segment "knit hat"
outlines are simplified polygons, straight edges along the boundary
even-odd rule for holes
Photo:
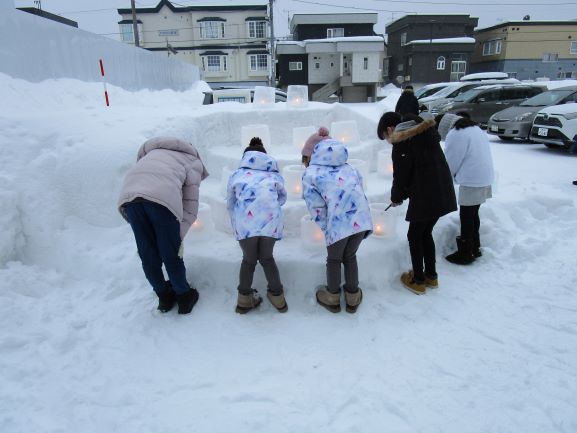
[[[445,140],[447,135],[450,130],[459,119],[461,119],[461,116],[449,113],[445,113],[439,123],[437,128],[438,132],[441,137],[441,140]]]
[[[303,156],[310,157],[311,156],[316,145],[321,141],[326,139],[330,139],[329,133],[328,129],[324,127],[320,127],[318,131],[310,136],[306,141],[303,147],[301,152]]]
[[[245,148],[243,153],[247,152],[248,151],[258,151],[266,154],[267,153],[265,149],[261,139],[258,137],[253,137],[250,142],[248,147]]]

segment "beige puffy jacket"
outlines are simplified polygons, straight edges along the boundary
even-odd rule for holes
[[[209,175],[203,164],[195,147],[191,144],[177,138],[169,137],[156,137],[145,142],[139,149],[136,165],[130,169],[125,177],[118,202],[118,207],[121,214],[126,219],[122,206],[139,197],[163,205],[173,213],[180,223],[180,230],[181,240],[185,236],[190,227],[197,217],[199,197],[199,183]]]

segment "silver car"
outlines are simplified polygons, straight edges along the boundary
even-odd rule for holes
[[[496,113],[488,120],[487,133],[496,135],[503,140],[509,140],[517,138],[525,140],[529,140],[532,125],[537,112],[545,107],[573,102],[577,102],[577,86],[567,86],[547,91],[528,99],[517,106],[511,107]]]

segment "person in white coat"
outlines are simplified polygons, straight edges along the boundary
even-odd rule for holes
[[[458,203],[460,207],[461,234],[457,239],[457,251],[445,257],[450,262],[456,264],[470,264],[477,258],[481,256],[479,231],[480,225],[479,210],[481,205],[492,196],[491,186],[494,179],[494,171],[492,155],[488,136],[473,120],[446,113],[439,122],[438,129],[441,136],[445,141],[445,156],[454,180],[459,186]]]

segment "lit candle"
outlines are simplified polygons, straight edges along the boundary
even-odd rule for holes
[[[355,120],[347,121],[332,122],[330,130],[332,137],[336,138],[342,142],[347,145],[352,145],[356,144],[360,142],[360,138],[357,127],[357,124]]]
[[[197,214],[197,218],[191,226],[191,232],[201,232],[210,229],[212,224],[211,209],[209,204],[203,202],[200,202]]]
[[[305,168],[301,165],[289,165],[284,167],[282,171],[283,177],[285,181],[285,188],[287,191],[287,195],[289,199],[300,199],[302,195],[302,176],[304,173]]]
[[[268,108],[274,106],[275,102],[275,89],[271,87],[260,86],[256,86],[255,89],[253,99],[253,105],[264,108]]]
[[[287,105],[294,107],[305,107],[308,103],[308,86],[290,85],[287,89]]]
[[[371,216],[373,223],[373,234],[378,237],[391,237],[395,235],[396,221],[395,211],[391,208],[387,211],[385,210],[389,205],[385,203],[370,203]]]
[[[317,223],[313,221],[309,215],[306,215],[301,218],[300,231],[301,237],[301,241],[304,246],[308,248],[315,248],[322,247],[324,243],[324,234]]]

